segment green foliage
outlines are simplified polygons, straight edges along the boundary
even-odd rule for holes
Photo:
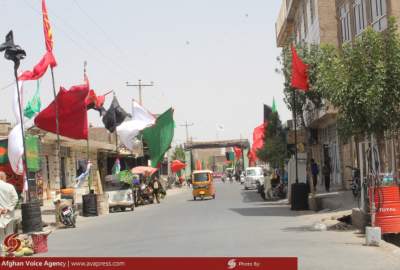
[[[257,151],[257,155],[260,160],[270,163],[273,167],[278,168],[282,168],[284,164],[284,161],[287,156],[286,149],[286,144],[284,132],[282,126],[281,121],[277,112],[273,112],[269,117],[264,134],[264,144],[263,148]]]
[[[176,147],[172,156],[173,161],[174,160],[178,160],[185,161],[185,152],[182,146],[176,146]]]
[[[317,107],[328,101],[338,109],[338,126],[340,135],[346,137],[352,135],[381,134],[385,131],[399,129],[400,123],[400,40],[395,20],[390,17],[388,29],[383,32],[376,32],[371,27],[367,29],[351,43],[344,44],[340,50],[328,45],[304,47],[298,49],[299,54],[309,66],[309,81],[311,89],[305,94],[298,91],[296,107],[297,114],[302,115],[308,99]],[[283,73],[285,77],[285,88],[286,102],[289,108],[292,109],[293,99],[293,90],[290,86],[291,68],[291,56],[289,48],[284,48],[283,53]]]

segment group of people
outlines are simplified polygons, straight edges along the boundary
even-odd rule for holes
[[[329,158],[327,158],[324,163],[323,167],[322,168],[322,175],[325,186],[326,193],[330,191],[331,175],[331,163]],[[313,183],[314,191],[316,191],[317,183],[318,182],[319,168],[318,164],[316,163],[314,159],[311,159],[311,168],[312,179]]]

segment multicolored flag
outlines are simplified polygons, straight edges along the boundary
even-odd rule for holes
[[[4,140],[0,140],[0,164],[5,164],[9,163],[7,150],[8,146],[8,140],[6,139],[2,139]]]

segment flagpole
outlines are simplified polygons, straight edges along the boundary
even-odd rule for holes
[[[21,105],[21,98],[19,84],[18,77],[18,73],[17,71],[18,67],[15,63],[14,68],[14,74],[16,82],[18,98],[18,104],[20,117],[21,131],[22,138],[23,144],[23,157],[24,155],[23,162],[23,172],[25,173],[25,177],[24,181],[28,181],[27,178],[27,169],[28,171],[27,164],[26,145],[25,139],[25,135],[23,123],[23,117]],[[29,190],[29,186],[28,182],[27,182],[28,186],[27,195],[28,202],[32,201],[31,200],[31,196]]]
[[[88,122],[88,134],[86,142],[87,160],[87,167],[89,166],[90,156],[90,141],[89,143],[90,127]],[[91,173],[89,169],[88,182],[89,192],[90,194],[92,182],[91,176]],[[84,64],[84,80],[87,84],[88,82],[88,80],[86,80],[86,72],[87,62],[85,59]],[[90,92],[90,89],[89,90]]]
[[[55,82],[54,72],[53,67],[50,67],[52,79],[53,92],[55,105],[56,125],[56,137],[57,135],[56,148],[57,157],[59,164],[59,170],[60,186],[60,190],[62,187],[62,177],[61,164],[60,145],[60,141],[59,122],[59,113],[58,106],[56,89]]]
[[[295,145],[295,179],[297,185],[298,183],[298,160],[297,141],[297,122],[296,103],[296,91],[297,90],[293,89],[293,107],[294,129],[295,139],[294,137]]]

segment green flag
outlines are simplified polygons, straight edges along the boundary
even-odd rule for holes
[[[272,112],[277,112],[276,103],[275,104],[275,99],[273,98],[272,108]]]
[[[6,139],[2,140],[0,140],[0,164],[7,164],[9,162],[8,157],[8,140]]]
[[[27,160],[27,164],[28,170],[32,172],[36,172],[40,170],[41,168],[40,158],[39,151],[39,138],[36,136],[28,136],[25,138],[26,150]]]
[[[40,92],[39,94],[40,85],[39,80],[37,80],[37,84],[36,91],[34,95],[30,101],[28,103],[24,110],[24,116],[30,119],[36,114],[40,112],[41,107]]]
[[[143,130],[143,139],[149,147],[149,151],[151,160],[152,167],[157,167],[158,163],[163,159],[164,155],[169,148],[173,138],[174,134],[174,130],[173,109],[171,108],[165,112],[158,117],[154,125]]]

